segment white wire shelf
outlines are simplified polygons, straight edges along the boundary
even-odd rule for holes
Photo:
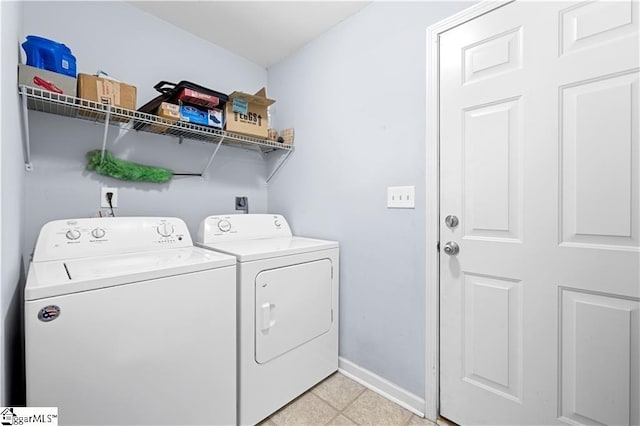
[[[28,121],[26,109],[101,123],[105,124],[103,151],[106,147],[106,126],[114,125],[124,130],[133,130],[142,132],[174,137],[208,143],[218,144],[205,170],[198,175],[204,175],[211,164],[221,144],[248,149],[257,149],[261,155],[274,151],[282,151],[286,153],[267,178],[267,183],[286,161],[293,150],[293,146],[287,145],[270,140],[257,138],[181,121],[171,121],[158,116],[56,93],[29,86],[19,85],[19,92],[22,97],[24,113],[23,117],[25,136],[25,161],[27,170],[31,170],[30,149]]]
[[[214,143],[218,143],[220,139],[224,138],[224,144],[257,145],[265,148],[289,150],[293,147],[267,139],[260,139],[220,130],[213,128],[180,121],[174,122],[157,116],[136,111],[112,106],[80,98],[63,95],[28,86],[20,85],[20,94],[26,95],[28,102],[28,109],[43,112],[93,121],[104,122],[107,109],[110,109],[110,119],[114,125],[121,125],[128,122],[136,130],[146,132]]]

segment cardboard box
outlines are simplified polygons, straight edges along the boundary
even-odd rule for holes
[[[222,129],[224,124],[223,111],[217,108],[213,108],[208,110],[208,126],[220,129]]]
[[[229,96],[229,100],[225,106],[225,111],[226,119],[225,130],[233,132],[266,139],[268,136],[268,121],[267,108],[276,101],[266,98],[266,89],[263,88],[254,95],[238,92],[234,92]],[[248,102],[248,109],[247,114],[233,111],[234,99],[237,98]]]
[[[209,109],[203,109],[190,105],[179,105],[180,116],[180,120],[194,124],[202,125],[222,129],[223,127],[223,110],[215,108]]]
[[[180,93],[177,100],[187,103],[207,108],[212,108],[218,106],[220,102],[219,98],[215,96],[202,93],[196,91],[191,89],[185,88]]]
[[[172,104],[167,102],[162,102],[157,111],[156,115],[174,123],[180,120],[181,117],[180,112],[180,106],[176,104]],[[162,133],[171,127],[168,125],[154,124],[149,126],[149,130]]]
[[[181,120],[187,122],[194,124],[204,125],[208,125],[208,110],[203,110],[194,106],[188,105],[181,105],[180,110]]]
[[[76,96],[77,90],[77,79],[66,75],[26,65],[19,64],[18,72],[19,76],[19,85],[24,85],[68,96]]]
[[[131,110],[135,110],[136,106],[137,88],[133,86],[120,82],[81,73],[78,76],[78,83],[77,87],[78,97],[100,103],[104,103]]]
[[[294,129],[292,128],[288,128],[290,129],[285,129],[280,132],[280,138],[277,138],[279,142],[281,137],[283,145],[292,146],[294,142]]]

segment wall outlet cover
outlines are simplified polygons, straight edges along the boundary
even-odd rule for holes
[[[235,209],[237,210],[244,211],[248,212],[248,197],[244,196],[239,196],[235,197]]]
[[[104,208],[109,208],[110,206],[106,195],[109,191],[113,193],[112,202],[112,207],[114,208],[118,207],[118,188],[108,187],[102,187],[101,190],[101,207]]]

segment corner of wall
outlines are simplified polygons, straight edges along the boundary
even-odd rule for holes
[[[22,143],[23,137],[17,89],[17,67],[20,55],[20,37],[22,36],[23,2],[0,2],[1,41],[0,50],[1,58],[0,79],[3,96],[0,100],[0,244],[0,312],[2,318],[0,364],[0,404],[4,406],[24,404],[24,359],[22,325],[22,286],[24,282],[24,268],[21,255],[22,251],[22,233],[24,210],[24,172]]]

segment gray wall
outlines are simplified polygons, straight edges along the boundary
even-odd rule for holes
[[[117,216],[176,216],[184,218],[194,236],[201,219],[209,214],[234,212],[234,195],[247,195],[252,212],[266,212],[266,164],[256,151],[222,147],[205,179],[195,177],[177,178],[165,185],[123,182],[85,171],[85,152],[101,147],[103,126],[91,122],[65,118],[43,113],[31,112],[29,117],[34,171],[25,175],[26,214],[24,228],[24,253],[27,261],[42,225],[51,219],[95,216],[100,207],[100,186],[113,186],[119,188],[119,206],[116,210]],[[136,86],[138,90],[138,107],[157,95],[153,87],[160,80],[177,81],[188,80],[227,93],[234,90],[255,91],[266,84],[267,74],[265,69],[154,17],[124,2],[25,2],[24,35],[34,34],[62,42],[70,47],[77,59],[78,71],[92,74],[100,69],[123,81]],[[201,172],[214,149],[215,145],[189,141],[180,145],[175,138],[130,132],[113,144],[120,130],[111,127],[107,146],[118,157],[145,164],[169,168],[179,172]],[[73,25],[62,25],[50,16],[60,16]]]
[[[282,212],[290,221],[296,233],[341,241],[341,303],[340,352],[341,356],[424,398],[425,244],[425,157],[426,27],[467,7],[471,3],[453,2],[375,2],[269,70],[269,93],[275,100],[278,128],[295,127],[296,150],[288,164],[271,182],[268,190],[269,210]],[[416,210],[386,209],[386,187],[396,185],[416,185]]]
[[[0,332],[2,336],[2,352],[0,356],[1,378],[0,405],[19,404],[24,403],[23,364],[23,343],[21,335],[22,287],[23,272],[21,259],[22,247],[21,232],[24,224],[23,185],[24,170],[20,121],[19,97],[17,93],[17,68],[22,17],[22,3],[2,1],[0,5],[1,13],[1,67],[0,71],[1,93],[0,181],[0,235],[1,239],[0,252],[0,311],[2,320]]]

